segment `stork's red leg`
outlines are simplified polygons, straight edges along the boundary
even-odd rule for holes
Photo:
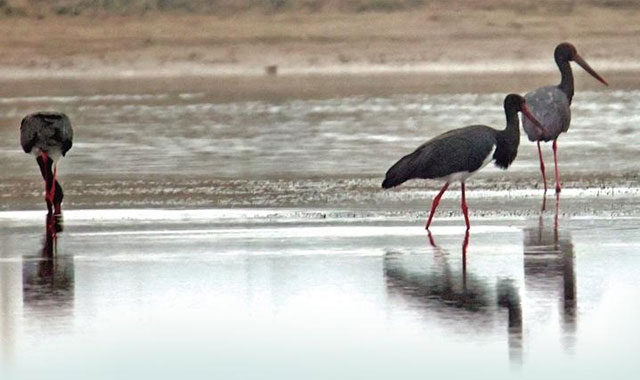
[[[49,199],[49,185],[48,164],[48,156],[46,152],[44,152],[41,154],[44,170],[43,175],[45,182],[45,199],[48,203]]]
[[[557,243],[558,241],[558,223],[559,203],[559,193],[556,193],[555,213],[554,214],[554,242]]]
[[[541,212],[547,211],[546,210],[546,193],[543,197],[543,200],[541,208]]]
[[[542,175],[544,186],[544,191],[546,195],[547,189],[547,183],[545,171],[545,167],[542,154],[540,142],[539,140],[537,143],[540,164],[540,168]]]
[[[461,181],[461,207],[464,215],[466,226],[467,232],[470,228],[470,225],[468,213],[468,208],[466,203],[465,190],[465,183]]]
[[[55,212],[54,210],[55,215],[61,215],[61,203],[63,199],[63,195],[62,188],[59,183],[57,179],[57,167],[54,167],[54,171],[53,176],[54,178],[52,188],[53,192],[52,193],[52,203],[53,201]]]
[[[447,181],[438,194],[434,199],[432,203],[432,205],[429,217],[426,225],[426,229],[428,230],[430,226],[435,211],[439,203],[442,196],[450,184]]]
[[[463,277],[463,281],[466,287],[466,266],[467,260],[466,262],[467,254],[467,250],[469,242],[469,238],[470,234],[468,228],[465,233],[464,242],[463,240],[462,249],[462,263]]]
[[[51,171],[52,162],[48,156],[47,152],[42,152],[41,156],[42,164],[41,171],[45,181],[45,199],[47,206],[48,212],[52,214],[52,210],[53,198],[51,192],[51,188],[54,183],[53,175]]]
[[[56,215],[60,215],[61,213],[61,202],[57,203],[54,203],[54,214]]]
[[[53,204],[55,198],[55,194],[57,177],[57,167],[53,166],[52,178],[49,192],[50,198],[50,200]]]
[[[428,233],[428,238],[431,246],[435,248],[437,247],[437,246],[433,237],[430,231],[428,230],[427,229]]]
[[[561,189],[559,173],[558,169],[557,158],[557,140],[554,140],[553,145],[554,160],[555,168],[555,185],[556,193],[560,193]]]
[[[466,257],[467,250],[469,242],[470,233],[468,230],[465,232],[465,236],[463,242],[462,248],[464,257]]]

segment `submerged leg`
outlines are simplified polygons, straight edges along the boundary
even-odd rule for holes
[[[435,248],[437,248],[437,246],[433,237],[430,231],[427,228],[428,234],[428,238],[431,246]]]
[[[555,213],[554,214],[554,242],[557,243],[558,241],[558,223],[559,203],[559,193],[556,193]]]
[[[60,215],[61,213],[61,204],[64,196],[63,193],[62,188],[60,184],[57,180],[54,181],[55,187],[53,199],[54,211],[55,216],[56,215]]]
[[[467,250],[469,242],[469,238],[470,234],[468,228],[465,233],[464,242],[463,240],[462,249],[462,260],[463,280],[463,284],[466,289],[466,278]]]
[[[52,179],[49,191],[50,202],[54,203],[56,189],[57,179],[57,168],[54,164],[53,168],[53,172],[51,173],[51,177]]]
[[[45,182],[45,199],[49,213],[53,212],[52,211],[53,201],[54,195],[51,190],[55,191],[55,180],[54,175],[52,171],[52,165],[53,163],[46,152],[43,152],[37,159],[37,161],[41,171],[41,173]]]
[[[541,208],[541,212],[544,212],[546,209],[546,193],[543,197],[543,200]]]
[[[467,249],[469,244],[469,241],[470,233],[468,229],[466,232],[465,230],[465,235],[462,246],[463,257],[466,258]]]
[[[545,171],[545,167],[542,154],[540,142],[539,140],[537,143],[540,164],[540,168],[542,175],[544,186],[544,191],[546,195],[547,189],[547,184]]]
[[[554,160],[555,168],[555,185],[556,193],[559,193],[561,190],[560,179],[558,170],[557,157],[557,140],[554,140],[553,145]]]
[[[466,226],[467,232],[470,228],[470,225],[468,213],[468,208],[466,203],[465,190],[465,183],[461,181],[461,207],[464,215]]]
[[[442,188],[438,194],[434,199],[432,203],[432,205],[429,217],[426,225],[426,229],[428,230],[430,226],[433,216],[435,211],[444,192],[445,192],[449,185],[448,181]]]
[[[51,195],[50,193],[51,200],[54,206],[54,212],[57,216],[61,214],[61,204],[64,196],[61,185],[57,179],[57,166],[54,165],[53,176],[53,182],[51,190]]]

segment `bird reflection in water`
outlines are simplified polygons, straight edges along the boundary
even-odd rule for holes
[[[470,233],[468,229],[465,232],[465,236],[463,240],[462,247],[462,266],[463,278],[463,282],[466,282],[466,273],[467,255],[467,251],[469,243]],[[435,240],[432,235],[428,229],[428,237],[430,245],[435,249],[439,249],[435,242]]]
[[[534,300],[535,304],[544,304],[548,300],[560,298],[561,318],[560,324],[564,333],[565,345],[567,349],[573,348],[576,328],[576,311],[577,305],[575,272],[574,265],[574,251],[570,234],[559,227],[558,219],[559,197],[556,196],[555,212],[552,223],[546,223],[542,214],[538,217],[537,226],[524,229],[524,265],[525,287],[528,298],[539,297],[540,301]],[[537,311],[543,314],[548,314],[548,308]]]
[[[498,282],[497,291],[498,305],[508,310],[508,317],[509,355],[512,363],[522,364],[523,351],[523,329],[522,304],[518,290],[512,279],[503,279]]]
[[[429,239],[434,251],[433,259],[434,259],[433,267],[425,271],[420,270],[425,268],[417,268],[408,264],[405,269],[402,264],[406,263],[397,255],[392,253],[385,255],[385,274],[388,287],[393,290],[410,291],[412,297],[424,297],[430,300],[440,300],[446,303],[458,305],[470,310],[476,310],[488,305],[488,301],[484,300],[485,292],[482,288],[482,283],[473,277],[467,279],[466,268],[466,251],[469,239],[469,231],[466,231],[463,246],[463,258],[460,272],[451,268],[449,261],[449,252],[437,245],[432,235],[429,233]],[[406,270],[416,270],[417,269],[421,272],[411,272]],[[467,287],[467,280],[471,282],[471,286]],[[461,275],[456,275],[457,271]]]
[[[496,321],[507,321],[508,341],[511,361],[520,362],[522,357],[522,308],[518,289],[514,280],[499,278],[495,287],[484,279],[467,272],[466,256],[470,238],[468,230],[462,244],[462,263],[459,268],[453,268],[449,261],[449,253],[438,245],[429,233],[429,240],[433,248],[433,255],[406,255],[395,252],[388,252],[384,258],[384,273],[387,290],[390,295],[399,297],[405,300],[415,309],[425,315],[440,317],[444,324],[448,325],[455,331],[459,333],[475,334],[492,329]],[[507,316],[504,315],[504,308],[507,312]]]
[[[59,254],[57,249],[58,235],[64,229],[59,215],[48,214],[47,218],[42,251],[38,257],[24,257],[23,262],[23,303],[34,311],[41,311],[44,315],[59,311],[71,310],[68,306],[73,303],[74,291],[74,277],[73,258]]]

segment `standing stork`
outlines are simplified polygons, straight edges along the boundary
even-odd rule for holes
[[[547,142],[553,139],[553,146],[555,173],[555,185],[556,193],[561,192],[561,187],[557,162],[557,140],[560,134],[567,131],[570,125],[571,115],[570,107],[574,93],[574,81],[570,62],[574,61],[597,80],[608,86],[607,82],[589,66],[585,60],[578,54],[576,49],[572,44],[565,42],[556,46],[554,53],[554,58],[561,74],[561,81],[559,85],[542,87],[526,94],[525,98],[535,118],[541,122],[550,133],[544,135],[527,120],[523,120],[523,127],[530,141],[536,141],[538,149],[541,171],[546,195],[547,184],[543,159],[540,145],[541,141]]]
[[[69,119],[65,114],[56,112],[36,112],[23,117],[20,128],[21,134],[21,144],[24,151],[35,156],[45,183],[45,199],[49,214],[60,215],[63,196],[62,188],[57,179],[57,163],[69,150],[72,146],[73,130]]]
[[[529,119],[545,134],[544,128],[529,111],[524,98],[516,94],[508,94],[504,100],[504,107],[506,115],[507,127],[503,130],[497,130],[484,125],[474,125],[452,130],[438,136],[421,145],[412,153],[403,157],[388,170],[381,186],[386,189],[397,186],[408,180],[416,178],[427,179],[440,179],[446,182],[433,201],[426,227],[428,231],[435,211],[443,194],[452,181],[461,181],[461,207],[464,215],[467,231],[470,227],[465,195],[465,180],[492,161],[499,167],[504,169],[508,168],[516,157],[520,139],[518,112],[522,112]]]

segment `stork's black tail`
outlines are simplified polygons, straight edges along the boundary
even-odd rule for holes
[[[410,179],[414,178],[415,169],[415,165],[413,165],[414,157],[416,153],[415,152],[404,157],[394,164],[387,172],[384,180],[382,184],[382,188],[386,189],[397,186],[401,184]]]

